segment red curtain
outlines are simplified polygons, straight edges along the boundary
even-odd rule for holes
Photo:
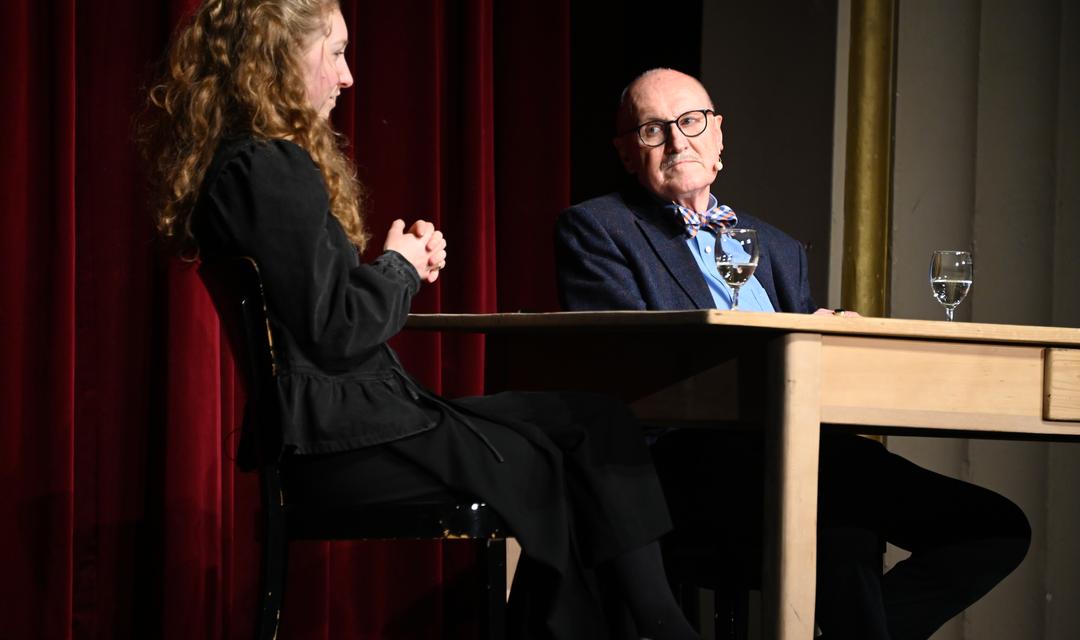
[[[251,635],[258,559],[255,479],[236,471],[230,459],[242,398],[215,314],[191,266],[162,257],[154,241],[132,137],[132,120],[174,25],[195,2],[10,0],[0,32],[2,58],[0,112],[8,129],[0,144],[4,231],[0,236],[0,346],[4,355],[0,378],[0,614],[3,638],[231,638]],[[343,1],[353,44],[349,54],[356,81],[334,118],[348,137],[371,198],[367,216],[377,237],[394,217],[433,219],[449,237],[451,260],[439,283],[419,295],[414,310],[458,312],[556,308],[549,244],[552,220],[569,199],[569,0],[548,3],[422,2]],[[444,589],[470,565],[471,550],[428,543],[294,544],[283,638],[462,638],[470,624],[453,589]],[[481,340],[412,333],[394,340],[408,368],[446,395],[474,394],[483,388]]]
[[[27,2],[8,9],[0,34],[0,50],[5,61],[0,77],[4,89],[0,113],[8,127],[0,143],[4,231],[0,236],[0,302],[0,338],[3,342],[3,373],[0,382],[0,419],[3,428],[0,444],[0,551],[4,573],[14,578],[0,581],[0,604],[18,637],[31,637],[32,633],[64,638],[73,624],[73,577],[80,569],[74,554],[78,539],[74,465],[77,405],[73,385],[77,331],[76,306],[75,80],[74,1],[48,3]]]

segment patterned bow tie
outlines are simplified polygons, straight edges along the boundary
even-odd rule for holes
[[[687,234],[692,238],[696,236],[699,230],[703,227],[715,233],[723,228],[735,225],[737,221],[736,213],[729,207],[725,205],[714,206],[703,213],[698,213],[680,205],[675,205],[678,214],[685,225]]]

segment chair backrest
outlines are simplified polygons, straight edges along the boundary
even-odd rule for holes
[[[280,413],[274,398],[274,379],[276,368],[272,337],[259,270],[255,261],[247,256],[204,261],[199,268],[199,274],[209,292],[222,323],[244,382],[247,399],[237,456],[238,465],[247,470],[277,464],[282,452]]]

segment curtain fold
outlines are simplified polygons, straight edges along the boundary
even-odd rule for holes
[[[495,154],[497,223],[493,240],[496,265],[522,268],[504,271],[497,283],[497,311],[557,311],[559,307],[556,294],[553,237],[555,217],[570,204],[571,170],[571,67],[570,8],[568,0],[543,3],[497,3],[494,9],[497,28],[494,32],[494,130],[496,134]],[[605,46],[596,47],[607,55]]]
[[[9,127],[0,144],[5,169],[0,176],[5,233],[0,234],[0,348],[5,356],[0,372],[0,551],[6,578],[0,582],[0,636],[16,638],[234,638],[252,635],[259,562],[256,478],[237,471],[232,458],[244,397],[213,308],[192,265],[163,257],[154,238],[131,124],[175,26],[198,2],[117,0],[107,7],[85,0],[11,0],[0,36],[5,61],[0,114]],[[393,218],[432,220],[449,237],[449,266],[436,286],[425,288],[415,302],[415,311],[473,312],[555,305],[550,272],[550,219],[568,203],[568,0],[527,7],[481,0],[467,2],[343,0],[356,85],[341,102],[333,118],[348,139],[370,197],[366,208],[375,254]],[[394,542],[294,544],[282,639],[469,637],[475,623],[456,583],[468,579],[474,552],[468,545]],[[429,386],[450,396],[477,393],[483,389],[483,342],[479,337],[408,333],[393,340],[408,368]]]
[[[9,577],[0,583],[0,609],[5,631],[17,637],[61,637],[72,627],[72,580],[76,567],[74,458],[75,266],[74,112],[76,100],[74,70],[75,44],[74,1],[46,3],[24,2],[10,8],[0,29],[0,48],[5,64],[0,76],[4,90],[0,113],[9,130],[0,142],[0,157],[5,158],[1,192],[4,230],[0,237],[0,349],[5,356],[0,375],[0,515],[0,563]]]

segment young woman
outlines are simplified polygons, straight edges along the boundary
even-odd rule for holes
[[[360,189],[327,119],[338,95],[353,83],[343,54],[349,37],[337,3],[332,0],[206,0],[173,44],[166,74],[150,93],[145,143],[161,199],[156,218],[160,232],[190,256],[252,256],[260,267],[278,362],[278,395],[284,419],[285,485],[292,499],[334,504],[361,504],[465,494],[485,500],[501,514],[521,543],[525,558],[512,590],[511,613],[521,632],[543,637],[596,639],[609,634],[589,573],[595,570],[617,588],[641,635],[656,639],[696,637],[676,606],[664,578],[656,540],[671,524],[640,430],[623,406],[583,394],[507,394],[450,401],[422,389],[403,369],[386,341],[403,327],[412,298],[423,284],[435,282],[446,261],[446,241],[431,223],[394,221],[378,259],[363,265],[358,256],[367,239],[360,208]]]

